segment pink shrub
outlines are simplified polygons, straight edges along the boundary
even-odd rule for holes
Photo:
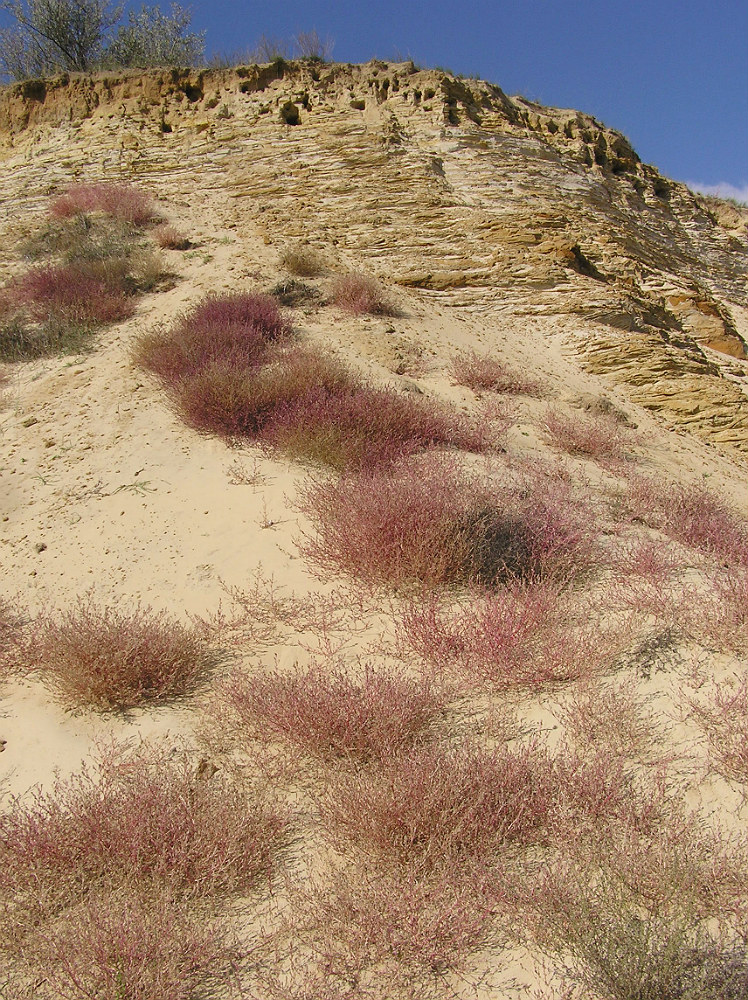
[[[216,362],[207,364],[193,374],[177,379],[171,392],[175,408],[185,422],[198,430],[231,438],[267,439],[271,437],[273,422],[277,414],[298,407],[303,421],[303,405],[313,392],[334,395],[351,391],[355,383],[350,374],[333,360],[301,348],[273,351],[260,342],[255,366]],[[307,431],[311,440],[314,435],[311,426]]]
[[[652,526],[661,530],[677,541],[702,551],[736,566],[748,567],[748,523],[729,504],[702,485],[666,484],[641,477],[630,481],[629,502],[632,513]]]
[[[444,703],[444,697],[428,682],[411,680],[389,671],[368,666],[359,681],[342,668],[330,670],[318,667],[288,675],[275,672],[262,675],[247,676],[237,671],[223,685],[218,698],[227,706],[233,722],[242,736],[264,740],[278,737],[305,753],[326,760],[352,757],[363,760],[385,758],[423,740]]]
[[[302,489],[300,507],[310,518],[317,534],[306,542],[304,553],[323,568],[340,571],[373,582],[386,582],[396,586],[415,581],[431,586],[447,583],[476,583],[490,587],[504,579],[573,574],[590,562],[593,526],[588,512],[570,502],[568,487],[557,481],[547,483],[536,477],[530,484],[497,486],[472,479],[452,459],[431,455],[422,462],[404,464],[390,471],[374,470],[367,474],[314,482]]]
[[[89,325],[97,325],[118,322],[132,315],[134,308],[133,299],[127,295],[122,283],[97,276],[76,265],[62,265],[39,268],[28,272],[19,282],[15,291],[18,302],[26,307],[32,318],[42,322],[52,316],[57,316],[68,322]]]
[[[37,791],[24,798],[15,798],[0,816],[0,839],[3,863],[0,872],[0,898],[6,906],[12,904],[19,929],[55,915],[97,889],[137,884],[147,893],[150,886],[161,886],[179,898],[192,899],[246,892],[258,879],[271,873],[273,856],[285,840],[285,818],[265,800],[248,792],[241,783],[221,771],[207,779],[186,760],[144,745],[129,753],[121,745],[102,752],[93,771],[85,767],[75,776],[57,781],[52,792]]]
[[[459,858],[488,858],[505,843],[529,844],[539,840],[550,807],[546,758],[533,748],[515,752],[502,748],[490,752],[466,741],[455,746],[439,744],[422,747],[377,763],[377,768],[339,773],[330,779],[319,803],[322,820],[334,843],[340,847],[352,843],[384,859],[434,868]]]
[[[241,378],[264,360],[268,345],[288,339],[291,333],[290,326],[271,297],[244,293],[234,293],[221,296],[210,296],[187,312],[171,329],[143,335],[135,346],[135,361],[158,377],[167,388],[178,389],[182,379],[201,374],[212,367]]]
[[[154,219],[154,212],[150,197],[144,192],[130,185],[109,183],[91,183],[74,185],[66,193],[55,200],[51,208],[51,214],[59,219],[79,214],[98,211],[136,226],[143,226]]]
[[[59,615],[45,614],[35,622],[29,655],[44,679],[66,703],[76,708],[87,706],[103,711],[128,709],[147,701],[159,701],[181,695],[193,689],[207,675],[214,658],[196,631],[147,608],[137,607],[131,610],[102,607],[89,600],[82,600],[73,608]]]
[[[302,1000],[330,999],[351,1000],[357,995],[349,991],[352,979],[363,984],[369,976],[392,996],[435,997],[443,996],[436,983],[449,970],[463,969],[470,955],[499,941],[493,917],[497,899],[494,882],[486,872],[448,864],[431,873],[412,865],[389,870],[372,869],[370,864],[358,863],[335,872],[324,881],[319,880],[294,900],[296,917],[294,935],[308,941],[310,950],[324,971],[324,986],[320,980],[313,990],[297,993],[285,988],[277,995]]]
[[[321,463],[340,470],[379,466],[429,447],[449,444],[476,452],[485,450],[484,436],[457,412],[446,407],[407,398],[389,389],[376,390],[352,382],[351,391],[327,391],[310,387],[308,394],[277,408],[262,435],[263,439],[291,456]]]
[[[612,628],[606,633],[580,609],[576,609],[561,584],[554,582],[536,582],[526,585],[515,581],[496,592],[473,597],[470,602],[451,608],[442,600],[433,596],[413,600],[403,614],[401,629],[408,645],[427,661],[452,670],[474,681],[486,681],[497,687],[538,686],[597,674],[609,667],[621,649],[619,636]]]
[[[63,1000],[123,1000],[189,1000],[204,990],[226,986],[231,979],[230,967],[233,955],[219,927],[208,925],[164,890],[146,893],[128,889],[114,893],[94,893],[39,939],[31,939],[25,946],[27,964],[36,972],[38,995]]]
[[[340,308],[355,315],[367,314],[392,315],[396,312],[393,306],[387,299],[381,287],[373,278],[361,273],[352,273],[336,279],[332,289],[332,301]]]
[[[706,739],[713,768],[727,778],[748,784],[748,676],[744,674],[734,684],[714,685],[703,695],[689,697],[688,704],[690,714],[702,731]]]
[[[592,417],[579,414],[567,415],[553,409],[548,409],[542,424],[542,428],[550,442],[567,453],[590,458],[602,462],[619,462],[625,459],[626,451],[632,440],[618,421],[612,416],[601,414]]]

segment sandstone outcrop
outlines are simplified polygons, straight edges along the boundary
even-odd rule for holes
[[[175,202],[198,199],[208,214],[242,238],[250,234],[271,245],[303,240],[342,266],[365,268],[384,280],[458,310],[494,317],[506,328],[514,316],[563,317],[565,348],[587,369],[626,389],[632,399],[669,421],[733,451],[748,451],[746,264],[748,260],[748,211],[698,196],[641,161],[625,137],[581,112],[544,107],[503,93],[497,86],[409,64],[323,65],[277,62],[268,66],[197,72],[173,71],[70,77],[13,85],[0,92],[0,154],[6,209],[0,224],[3,270],[13,272],[11,247],[23,204],[31,218],[50,193],[79,178],[131,178]]]

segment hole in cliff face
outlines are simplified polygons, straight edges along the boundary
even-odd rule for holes
[[[46,85],[44,81],[39,79],[25,80],[21,85],[21,94],[24,99],[31,100],[43,103],[46,97]]]
[[[280,109],[280,120],[291,126],[295,126],[300,124],[299,108],[293,103],[289,101],[284,104]]]
[[[607,283],[607,279],[584,254],[578,244],[570,248],[571,261],[570,259],[571,267],[580,274],[594,279],[603,283]]]
[[[183,88],[183,91],[189,102],[193,103],[202,99],[204,95],[202,87],[190,84],[186,84]]]

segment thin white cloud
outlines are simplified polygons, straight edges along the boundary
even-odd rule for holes
[[[687,182],[688,186],[693,190],[706,195],[710,195],[722,198],[728,198],[733,199],[743,204],[748,205],[748,184],[739,187],[725,182],[712,185],[703,184],[698,182]]]

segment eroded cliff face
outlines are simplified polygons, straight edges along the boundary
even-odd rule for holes
[[[643,163],[623,136],[580,112],[543,107],[505,94],[496,86],[406,64],[323,65],[280,64],[227,71],[126,73],[30,82],[0,92],[0,157],[4,206],[0,262],[9,274],[14,231],[21,211],[33,217],[51,193],[77,179],[132,179],[175,203],[201,204],[206,216],[244,236],[280,246],[299,239],[349,267],[361,267],[443,307],[496,318],[497,329],[510,330],[513,316],[556,318],[565,350],[587,370],[623,388],[633,401],[733,453],[748,451],[747,303],[748,211],[703,199]]]

